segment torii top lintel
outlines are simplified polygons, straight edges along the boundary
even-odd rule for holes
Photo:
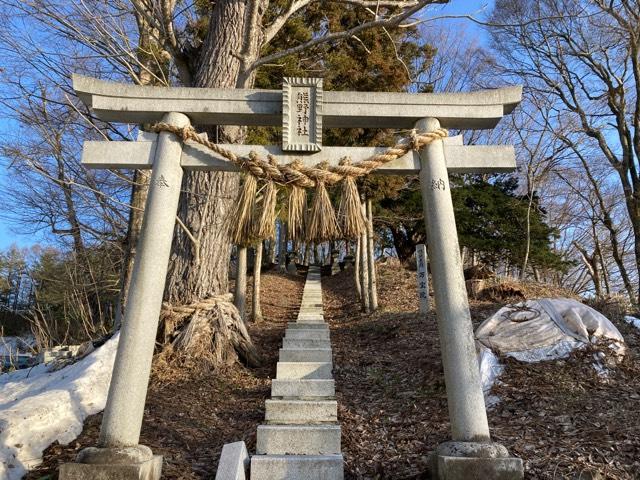
[[[126,123],[152,123],[160,120],[165,113],[175,111],[188,115],[194,124],[277,126],[282,124],[282,91],[249,89],[222,89],[171,87],[152,87],[105,81],[78,75],[73,75],[73,87],[80,99],[102,120]],[[510,113],[521,101],[522,86],[508,87],[464,93],[441,93],[427,94],[372,92],[325,91],[323,97],[323,124],[324,128],[345,127],[411,129],[420,118],[433,117],[438,119],[442,127],[457,129],[489,129],[495,127],[503,116]]]

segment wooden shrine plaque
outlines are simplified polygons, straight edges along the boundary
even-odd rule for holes
[[[316,152],[321,150],[322,140],[322,78],[310,78],[284,77],[283,82],[283,150],[287,151]]]

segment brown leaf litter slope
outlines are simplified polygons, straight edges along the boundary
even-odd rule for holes
[[[334,346],[336,377],[347,479],[428,479],[428,455],[435,445],[448,439],[448,416],[435,314],[422,319],[416,314],[418,307],[414,273],[392,265],[380,265],[378,281],[381,309],[373,315],[361,315],[351,286],[353,281],[349,271],[323,281],[327,317],[331,323]],[[603,478],[620,479],[640,478],[640,369],[637,364],[640,348],[640,332],[613,318],[628,343],[629,354],[626,360],[605,379],[598,376],[592,366],[592,352],[580,352],[565,360],[525,365],[505,358],[506,370],[502,378],[503,384],[493,389],[502,401],[488,413],[492,437],[525,461],[526,478],[545,479]],[[472,314],[475,325],[500,308],[502,304],[472,301]]]
[[[325,313],[331,324],[346,479],[428,479],[428,455],[435,445],[448,439],[448,416],[435,315],[419,318],[414,273],[393,265],[379,266],[380,311],[372,315],[361,315],[355,297],[351,270],[331,278],[323,277]],[[488,414],[493,438],[525,461],[527,479],[609,478],[614,479],[640,478],[640,370],[637,365],[640,348],[640,333],[613,319],[629,344],[629,358],[605,379],[599,378],[590,364],[590,352],[580,353],[565,360],[528,365],[507,359],[503,382],[494,391],[502,401]],[[161,383],[154,377],[150,386],[141,442],[165,457],[164,479],[214,479],[220,451],[224,443],[245,439],[251,452],[255,447],[255,430],[264,418],[264,402],[268,394],[286,321],[295,318],[304,278],[270,273],[263,276],[265,322],[249,330],[265,361],[263,368],[251,370],[238,366],[215,372],[177,369],[173,382]],[[101,415],[97,415],[88,419],[83,433],[71,446],[52,446],[45,454],[45,464],[26,478],[52,478],[60,462],[71,460],[81,446],[95,445]],[[503,305],[495,302],[472,302],[472,315],[476,325]]]

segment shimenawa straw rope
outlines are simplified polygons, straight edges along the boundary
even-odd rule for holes
[[[291,240],[323,241],[341,237],[349,239],[357,238],[366,228],[366,223],[362,215],[355,179],[369,174],[380,167],[424,146],[448,136],[448,130],[440,128],[432,132],[417,133],[414,129],[411,135],[381,153],[353,163],[348,159],[343,159],[338,166],[322,163],[315,166],[306,166],[299,160],[281,165],[271,156],[263,158],[253,151],[246,156],[238,156],[228,149],[200,136],[192,126],[178,127],[160,121],[151,127],[151,132],[172,132],[184,142],[193,141],[202,145],[232,162],[246,172],[244,184],[232,218],[231,233],[234,242],[243,245],[274,236],[275,212],[278,185],[289,188],[288,215],[288,233]],[[340,204],[337,217],[325,186],[343,182]],[[309,217],[305,219],[307,187],[316,189]],[[266,187],[261,202],[256,202],[257,180],[265,181]]]

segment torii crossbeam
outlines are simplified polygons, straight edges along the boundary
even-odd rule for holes
[[[283,126],[283,146],[224,145],[236,154],[245,155],[252,151],[274,155],[280,164],[299,159],[311,166],[323,160],[335,165],[346,155],[356,161],[385,149],[379,148],[321,147],[323,127],[347,127],[415,129],[421,132],[434,132],[440,128],[473,129],[493,129],[504,115],[510,113],[521,100],[521,87],[511,87],[467,93],[431,94],[353,92],[323,92],[320,79],[285,79],[282,91],[259,90],[140,87],[74,76],[74,89],[82,101],[103,121],[134,123],[162,122],[181,128],[194,124]],[[76,463],[61,467],[61,479],[117,478],[158,479],[162,460],[138,444],[156,332],[170,252],[183,170],[239,171],[237,166],[195,142],[182,142],[171,132],[158,134],[141,133],[137,142],[85,142],[82,163],[91,168],[121,168],[152,169],[151,181],[124,320],[98,448],[83,450]],[[436,478],[520,479],[523,475],[521,459],[510,457],[505,447],[491,442],[460,255],[448,174],[502,172],[515,169],[515,154],[512,146],[464,146],[460,136],[432,142],[419,152],[411,152],[377,170],[376,174],[419,174],[422,193],[451,426],[452,441],[439,445],[435,453]]]

